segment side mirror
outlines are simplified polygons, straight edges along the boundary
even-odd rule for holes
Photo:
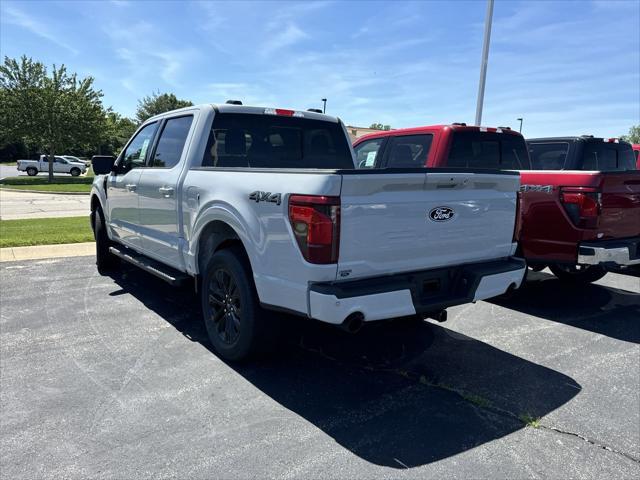
[[[115,161],[115,157],[109,156],[94,156],[91,161],[94,173],[98,175],[107,174],[111,173],[113,169]]]

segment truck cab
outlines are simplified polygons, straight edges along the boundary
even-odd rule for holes
[[[632,147],[633,151],[636,161],[636,167],[639,171],[640,169],[640,144],[632,144]]]
[[[354,142],[354,147],[358,168],[405,168],[409,167],[454,168],[484,168],[508,170],[521,170],[531,168],[524,139],[521,134],[506,127],[488,127],[468,126],[463,123],[454,123],[449,125],[439,125],[383,131],[361,137]]]

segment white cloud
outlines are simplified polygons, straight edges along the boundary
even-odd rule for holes
[[[37,19],[32,16],[28,15],[16,8],[5,4],[2,8],[3,14],[3,22],[19,26],[27,30],[32,34],[40,37],[54,44],[67,50],[76,56],[80,51],[61,40],[62,35],[50,32],[46,25],[46,22]]]
[[[178,85],[186,65],[199,56],[198,52],[194,47],[178,48],[168,47],[160,43],[161,36],[156,35],[157,29],[147,22],[141,21],[126,28],[113,24],[103,30],[114,44],[116,55],[128,65],[128,73],[122,78],[121,83],[126,89],[133,90],[136,84],[143,82],[148,83],[149,76],[155,74],[167,84],[174,87]],[[158,88],[157,83],[153,88]],[[148,86],[143,87],[148,90]]]
[[[286,25],[284,29],[274,23],[266,35],[267,39],[262,47],[262,55],[269,55],[280,49],[294,44],[303,39],[309,38],[309,35],[304,32],[295,24],[291,22]]]

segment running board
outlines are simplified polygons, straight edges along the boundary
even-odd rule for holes
[[[173,286],[179,286],[183,284],[192,277],[186,274],[143,255],[126,248],[121,248],[112,246],[108,249],[112,254],[127,262],[132,264],[153,275],[163,280]]]

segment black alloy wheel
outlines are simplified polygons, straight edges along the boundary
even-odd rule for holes
[[[218,267],[210,277],[208,288],[208,295],[209,317],[215,326],[215,330],[220,341],[227,345],[232,345],[238,340],[240,332],[242,315],[242,305],[239,290],[233,275],[224,267]]]

